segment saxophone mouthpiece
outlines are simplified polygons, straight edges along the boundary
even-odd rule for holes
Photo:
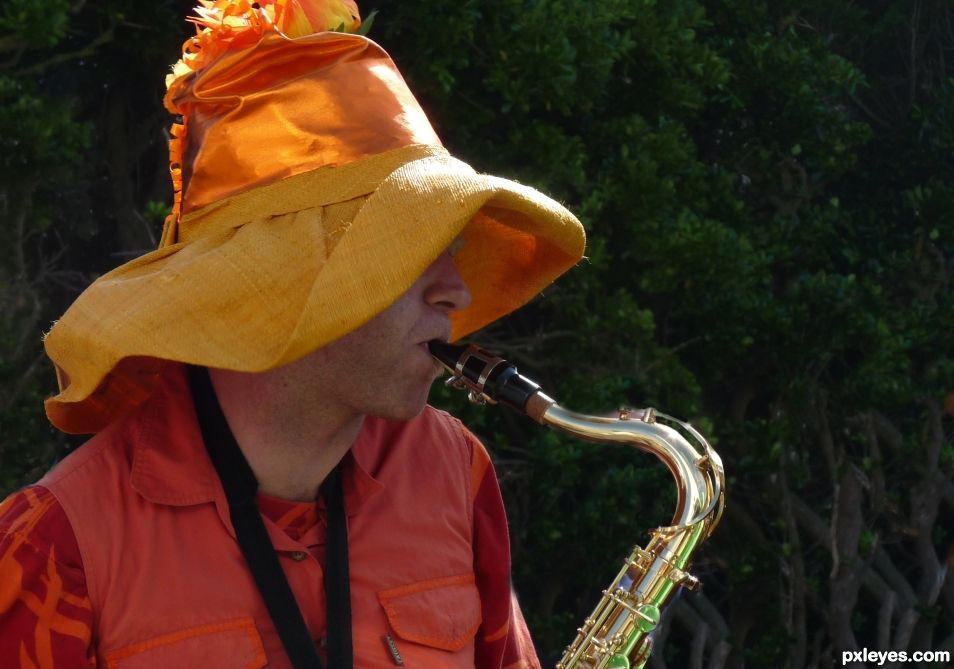
[[[454,374],[456,364],[468,347],[465,345],[453,345],[440,340],[435,339],[428,342],[428,347],[431,355],[447,369],[450,373]]]
[[[553,401],[541,392],[539,385],[518,373],[515,365],[474,345],[454,345],[433,339],[428,344],[429,351],[452,375],[449,385],[469,391],[471,400],[477,403],[501,403],[529,416],[539,422],[543,412]]]

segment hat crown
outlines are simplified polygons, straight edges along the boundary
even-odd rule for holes
[[[363,36],[333,31],[296,34],[314,24],[302,0],[280,0],[252,5],[242,2],[216,2],[199,8],[200,37],[206,41],[193,54],[185,54],[176,68],[189,70],[171,75],[165,101],[167,108],[179,115],[171,133],[170,165],[176,202],[163,236],[163,245],[178,241],[177,227],[183,215],[256,187],[322,167],[339,166],[391,150],[419,144],[440,146],[440,141],[392,60],[383,49]],[[338,12],[326,10],[324,20],[339,21],[342,11],[354,18],[347,28],[361,24],[354,4],[337,1]],[[310,2],[310,10],[333,3]]]

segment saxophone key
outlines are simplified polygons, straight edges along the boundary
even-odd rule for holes
[[[698,590],[700,586],[700,581],[694,576],[689,573],[672,566],[669,576],[670,579],[675,585],[684,587],[693,592]]]
[[[648,633],[653,631],[658,625],[661,615],[660,609],[656,606],[652,604],[647,604],[640,607],[636,612],[638,619],[637,625],[641,632]]]

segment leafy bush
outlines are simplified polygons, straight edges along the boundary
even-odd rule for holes
[[[947,58],[954,43],[951,8],[940,2],[759,2],[742,5],[693,0],[405,1],[362,5],[380,11],[370,35],[390,50],[451,151],[482,169],[540,187],[580,214],[590,237],[586,260],[528,307],[473,338],[515,360],[566,406],[592,412],[647,403],[692,420],[707,431],[725,460],[730,486],[726,517],[695,563],[706,590],[678,600],[667,613],[651,665],[804,668],[831,664],[850,648],[954,650],[954,584],[945,577],[951,546],[954,466],[950,259],[954,250],[954,78]],[[0,398],[4,490],[35,477],[64,442],[47,427],[38,400],[53,389],[40,349],[40,333],[92,276],[152,245],[167,193],[161,75],[176,56],[189,3],[44,3],[48,23],[38,27],[30,2],[14,2],[0,12],[0,189],[7,245],[0,256],[3,355]],[[666,471],[642,456],[566,439],[508,413],[469,406],[439,390],[434,400],[456,409],[494,451],[511,515],[516,583],[543,658],[555,660],[645,527],[668,522],[674,493]]]

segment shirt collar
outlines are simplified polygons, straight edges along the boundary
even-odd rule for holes
[[[131,481],[133,488],[150,501],[173,506],[185,506],[214,501],[216,497],[223,494],[217,475],[203,445],[184,365],[169,363],[162,372],[159,384],[154,393],[130,418],[135,431]]]
[[[131,416],[134,444],[132,471],[132,486],[145,498],[155,503],[177,506],[186,506],[212,502],[224,507],[224,493],[213,466],[204,447],[195,412],[185,366],[177,363],[167,363],[155,394]],[[356,514],[368,499],[384,488],[358,461],[349,449],[342,461],[342,471],[345,507],[349,516]],[[370,427],[377,419],[369,417],[364,422],[356,443],[368,437]]]

